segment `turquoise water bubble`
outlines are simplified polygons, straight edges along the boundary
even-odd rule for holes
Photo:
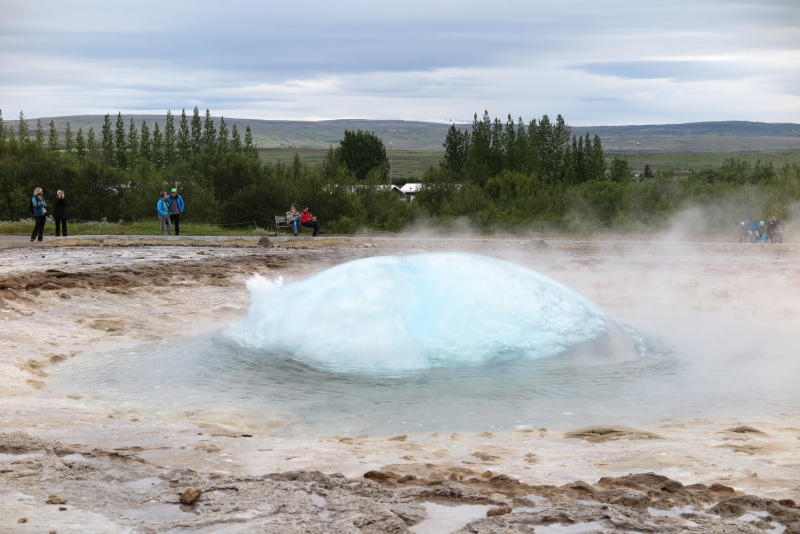
[[[512,359],[535,359],[553,356],[586,342],[601,341],[615,345],[614,350],[596,351],[614,359],[635,357],[631,341],[622,328],[598,306],[574,290],[546,276],[510,262],[468,253],[436,253],[365,258],[342,264],[292,284],[284,284],[282,280],[270,281],[258,275],[248,281],[252,301],[245,317],[230,329],[227,335],[243,345],[303,360],[313,365],[338,371],[408,371],[447,367],[471,366]]]

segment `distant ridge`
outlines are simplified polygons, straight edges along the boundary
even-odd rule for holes
[[[800,150],[800,124],[739,121],[716,121],[679,124],[608,126],[571,126],[575,135],[599,134],[607,151],[629,152],[636,151],[638,141],[640,150],[652,152],[775,152]],[[225,117],[230,129],[235,122],[243,133],[246,125],[250,125],[255,141],[260,148],[325,148],[336,145],[343,136],[345,129],[359,129],[373,131],[395,150],[440,150],[450,124],[418,121],[347,119],[316,121],[268,120],[233,118]],[[85,133],[89,126],[93,126],[98,135],[103,121],[102,115],[52,117],[62,135],[65,124],[70,121],[73,132],[82,127]],[[137,124],[144,120],[151,124],[157,121],[163,128],[165,115],[123,115],[126,127],[131,116]],[[27,121],[31,132],[35,129],[36,117]],[[42,117],[42,122],[46,129],[51,117]],[[17,128],[18,121],[8,120],[6,124]],[[459,129],[470,128],[469,124],[458,124]],[[214,117],[215,124],[219,125],[219,117]],[[178,114],[175,125],[181,118]]]
[[[645,135],[650,136],[655,135],[664,136],[710,135],[728,137],[800,137],[800,124],[786,123],[769,123],[742,121],[716,121],[712,122],[703,122],[679,124],[648,125],[606,126],[574,126],[574,130],[586,130],[601,135],[621,135],[626,136]]]

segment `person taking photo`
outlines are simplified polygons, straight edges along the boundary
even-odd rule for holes
[[[772,215],[768,224],[767,230],[769,238],[772,243],[783,243],[783,222],[778,219],[776,215]]]
[[[37,240],[37,234],[39,243],[43,241],[43,232],[46,218],[47,208],[47,204],[43,197],[43,189],[37,187],[34,191],[31,203],[35,224],[31,238],[31,242]]]
[[[67,210],[68,204],[63,190],[57,190],[57,198],[54,202],[55,236],[58,237],[62,235],[67,238]]]

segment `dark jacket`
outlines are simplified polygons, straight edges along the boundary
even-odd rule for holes
[[[768,223],[768,232],[773,233],[771,232],[781,231],[783,228],[783,222],[778,219],[774,220],[770,220]]]
[[[67,208],[68,204],[65,198],[57,198],[54,202],[54,219],[67,219]]]

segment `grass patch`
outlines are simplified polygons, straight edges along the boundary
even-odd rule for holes
[[[800,152],[781,152],[777,153],[769,152],[723,153],[663,153],[653,152],[649,153],[639,152],[639,165],[640,173],[644,172],[645,165],[649,165],[654,173],[660,170],[673,170],[679,176],[687,176],[693,171],[699,172],[706,169],[717,169],[721,167],[725,159],[734,158],[754,164],[758,161],[765,163],[773,163],[777,171],[786,163],[800,163]],[[636,171],[636,152],[606,154],[611,158],[617,155],[628,160],[632,169]]]
[[[660,170],[673,170],[679,176],[687,176],[693,171],[699,172],[705,169],[719,169],[726,158],[737,158],[754,164],[759,160],[763,163],[773,163],[778,171],[786,163],[800,163],[800,151],[784,152],[697,153],[675,152],[643,152],[639,152],[639,170],[643,174],[645,165],[649,165],[654,173]],[[395,179],[406,179],[410,182],[415,181],[430,167],[438,168],[440,162],[444,155],[444,151],[408,150],[393,150],[390,154],[392,158],[393,175]],[[279,149],[259,149],[259,154],[263,162],[275,164],[279,162],[290,165],[296,152],[302,161],[312,166],[323,162],[327,150],[311,149],[277,148]],[[632,169],[636,170],[636,152],[606,153],[609,162],[616,155],[628,160]]]
[[[387,155],[392,159],[392,175],[394,179],[405,179],[410,182],[415,181],[430,167],[438,168],[440,162],[444,155],[444,151],[414,150],[391,150],[387,149]],[[327,149],[261,148],[258,151],[262,162],[276,164],[280,162],[287,165],[291,163],[296,153],[302,161],[310,166],[323,163]]]

